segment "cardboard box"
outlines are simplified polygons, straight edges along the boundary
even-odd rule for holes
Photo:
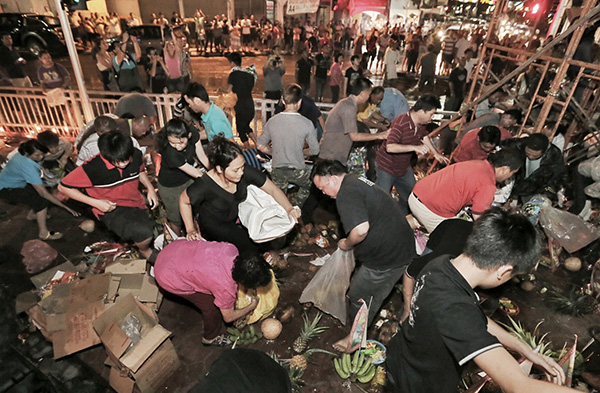
[[[47,284],[58,271],[68,272],[67,271],[73,272],[77,272],[78,270],[70,261],[66,261],[66,262],[45,271],[37,275],[30,277],[31,281],[34,285],[38,289]]]
[[[162,389],[165,381],[179,366],[179,360],[169,337],[171,333],[159,324],[156,314],[149,308],[145,306],[131,295],[119,296],[114,304],[93,322],[93,326],[105,347],[111,363],[115,365],[111,369],[109,380],[111,386],[120,393],[130,393],[135,385],[143,393],[152,393]],[[123,321],[131,313],[141,322],[141,338],[139,342],[129,349],[131,341],[120,327]]]
[[[146,260],[118,260],[106,267],[106,272],[110,272],[113,276],[113,280],[119,280],[118,287],[118,296],[123,297],[129,294],[133,295],[136,299],[144,303],[159,303],[159,289],[155,280],[147,271],[147,265]]]
[[[94,275],[86,279],[56,286],[53,290],[51,295],[43,299],[34,307],[30,310],[29,315],[45,336],[53,342],[54,358],[57,359],[101,343],[100,339],[92,327],[92,322],[105,310],[104,301],[107,294],[110,281],[110,274]]]

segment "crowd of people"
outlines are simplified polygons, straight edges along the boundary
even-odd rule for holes
[[[540,254],[540,240],[532,224],[523,216],[493,207],[511,201],[522,203],[538,193],[553,199],[566,183],[562,148],[542,133],[519,138],[513,133],[522,116],[519,109],[508,104],[503,90],[494,91],[477,107],[472,120],[458,130],[447,128],[440,144],[429,135],[432,119],[441,104],[437,96],[423,93],[411,107],[395,83],[400,47],[405,46],[405,71],[415,73],[420,62],[423,91],[434,84],[436,45],[442,45],[442,73],[449,73],[449,96],[462,99],[469,72],[464,69],[478,50],[478,37],[449,34],[440,44],[434,29],[424,55],[419,57],[423,41],[420,27],[407,31],[398,26],[362,34],[337,22],[328,27],[287,21],[283,27],[245,17],[231,24],[219,15],[210,21],[199,9],[195,16],[198,38],[205,51],[252,48],[266,26],[276,46],[302,54],[296,65],[297,83],[284,85],[281,78],[286,71],[276,52],[263,67],[266,97],[279,100],[278,110],[263,126],[260,135],[250,127],[255,111],[252,90],[258,77],[254,68],[243,68],[241,52],[233,51],[226,56],[232,69],[222,92],[236,94],[235,129],[224,110],[210,100],[206,87],[194,80],[181,36],[167,40],[162,56],[154,47],[147,67],[152,89],[182,92],[172,117],[153,137],[161,161],[155,180],[147,173],[145,157],[151,152],[137,141],[150,133],[157,120],[156,108],[142,93],[137,66],[142,56],[138,43],[125,32],[111,56],[104,40],[100,40],[94,53],[100,72],[117,72],[119,89],[133,93],[122,97],[113,113],[102,114],[83,128],[74,145],[47,131],[20,145],[0,173],[0,199],[29,206],[29,217],[37,221],[39,239],[54,240],[63,236],[47,228],[48,207],[55,204],[75,216],[81,214],[47,190],[40,169],[62,169],[58,192],[84,205],[122,241],[132,242],[142,256],[155,266],[156,279],[163,289],[187,299],[201,312],[204,323],[203,345],[225,346],[231,344],[223,331],[223,322],[231,322],[251,312],[259,301],[254,297],[246,308],[234,309],[238,284],[255,289],[271,282],[270,268],[262,255],[277,246],[273,243],[256,243],[238,219],[240,205],[252,185],[267,194],[296,222],[312,223],[316,208],[332,208],[339,216],[344,233],[337,247],[352,251],[359,262],[348,290],[351,321],[360,308],[360,299],[370,299],[369,325],[398,281],[403,280],[411,295],[406,298],[402,327],[390,343],[387,368],[391,386],[403,392],[450,391],[459,383],[459,367],[472,359],[504,389],[522,392],[571,390],[525,377],[504,347],[517,351],[561,384],[565,375],[555,362],[539,354],[498,327],[478,308],[474,287],[492,288],[533,267]],[[457,236],[452,258],[446,255],[423,263],[415,254],[414,229]],[[147,211],[163,205],[170,228],[181,238],[160,250],[153,247],[154,225]],[[40,54],[39,78],[45,88],[66,87],[70,78],[63,68],[56,67],[47,53]],[[308,94],[312,81],[315,85],[314,100],[321,101],[327,80],[336,100],[325,120]],[[432,158],[443,168],[417,181],[415,162]],[[387,85],[373,87],[369,70],[384,70]],[[184,24],[175,12],[170,22],[161,14],[152,22],[163,26]],[[459,216],[467,216],[475,223],[466,231],[453,230]],[[342,353],[350,350],[349,337],[344,337],[333,346]],[[269,174],[255,158],[259,153],[272,160]],[[342,69],[343,51],[353,49],[350,67]],[[232,48],[237,29],[240,48]],[[334,208],[326,202],[326,196],[335,200]],[[430,245],[440,256],[443,247]],[[7,48],[10,35],[1,38]],[[132,13],[130,23],[140,23]]]

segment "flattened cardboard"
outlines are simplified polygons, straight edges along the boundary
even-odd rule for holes
[[[30,277],[31,282],[33,283],[36,288],[40,288],[46,284],[47,284],[50,279],[55,275],[58,270],[63,271],[78,272],[77,268],[69,261],[65,262],[34,276]]]
[[[36,292],[31,291],[27,291],[22,293],[17,296],[15,303],[15,310],[17,314],[27,311],[33,307],[38,303],[40,299]]]
[[[106,267],[105,272],[109,272],[116,276],[121,278],[120,288],[133,290],[136,289],[140,289],[143,283],[147,263],[146,260],[140,259],[136,260],[117,260]]]
[[[92,321],[104,311],[104,300],[98,300],[74,310],[70,310],[63,315],[68,316],[65,319],[67,326],[65,329],[55,332],[52,338],[54,353],[54,359],[57,359],[101,343],[100,339],[92,327]]]
[[[158,299],[159,289],[155,279],[148,274],[144,274],[142,277],[142,282],[139,288],[128,288],[121,286],[118,292],[120,296],[124,296],[128,294],[131,294],[138,300],[145,303],[149,302],[152,303],[156,303]]]
[[[135,373],[166,339],[170,336],[171,332],[170,332],[160,325],[156,324],[148,332],[147,328],[144,334],[144,329],[142,329],[142,339],[125,354],[120,359],[122,364]]]
[[[180,362],[173,345],[170,340],[166,340],[152,355],[145,363],[138,372],[133,374],[137,386],[142,393],[152,393],[164,390],[164,385],[166,381],[180,366]]]
[[[119,369],[113,368],[111,367],[109,378],[109,385],[118,393],[132,393],[135,385],[135,381],[128,377],[126,374],[124,376]]]
[[[111,275],[111,280],[109,284],[109,287],[107,297],[107,301],[110,302],[114,302],[116,298],[119,288],[121,280],[121,278],[116,276]]]

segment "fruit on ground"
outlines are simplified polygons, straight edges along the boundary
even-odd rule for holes
[[[280,321],[275,318],[267,318],[262,322],[261,326],[261,330],[265,338],[269,340],[273,340],[279,336],[282,330],[282,325]]]
[[[290,367],[294,367],[304,371],[306,370],[308,363],[306,358],[302,355],[296,355],[291,358],[290,363],[289,362]]]
[[[578,271],[581,269],[582,265],[581,259],[576,257],[571,257],[566,259],[564,263],[567,270],[574,272]]]
[[[293,342],[293,350],[297,353],[301,353],[305,351],[307,347],[309,341],[313,339],[323,332],[327,329],[327,327],[321,326],[317,326],[321,319],[323,314],[320,312],[318,312],[314,319],[310,322],[306,314],[303,315],[304,324],[299,337]]]

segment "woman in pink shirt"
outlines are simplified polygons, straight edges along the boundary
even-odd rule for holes
[[[331,67],[330,72],[330,86],[332,94],[332,103],[337,103],[339,99],[340,88],[344,83],[344,77],[342,69],[343,59],[343,53],[337,53],[334,57],[334,62]]]
[[[181,239],[168,244],[158,255],[154,268],[155,279],[164,290],[188,300],[200,311],[203,322],[203,333],[202,344],[206,346],[227,346],[231,343],[228,337],[222,333],[223,321],[232,322],[249,314],[257,307],[258,299],[254,296],[249,305],[240,309],[235,309],[238,285],[242,285],[245,289],[256,289],[267,285],[271,282],[272,274],[269,265],[262,256],[255,254],[240,256],[236,247],[230,243],[218,242],[208,242],[203,240],[191,241]]]
[[[180,57],[178,49],[173,40],[166,42],[164,49],[164,63],[166,67],[167,78],[166,86],[168,89],[169,93],[182,91],[184,87],[182,74]]]

